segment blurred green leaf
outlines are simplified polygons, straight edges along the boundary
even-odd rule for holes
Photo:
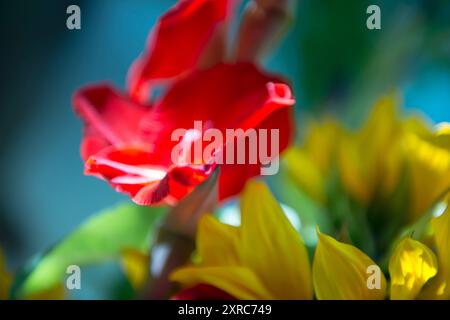
[[[69,265],[90,265],[104,262],[120,258],[122,250],[132,248],[144,252],[148,251],[153,230],[159,217],[163,214],[165,208],[154,208],[138,206],[131,203],[125,203],[102,211],[89,219],[70,235],[47,252],[34,259],[22,274],[19,274],[13,287],[12,296],[20,298],[46,290],[61,282],[66,274],[66,270]]]

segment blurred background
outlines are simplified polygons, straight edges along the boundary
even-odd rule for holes
[[[103,181],[83,175],[83,164],[80,158],[81,122],[72,112],[71,97],[75,89],[87,83],[108,80],[123,88],[128,67],[142,50],[149,31],[159,15],[174,4],[176,0],[147,0],[35,1],[17,0],[0,3],[1,42],[0,149],[0,247],[4,249],[10,270],[17,270],[33,255],[50,247],[92,214],[127,198],[116,193]],[[450,0],[425,0],[371,1],[299,0],[285,35],[278,47],[269,53],[264,63],[270,70],[281,73],[292,81],[297,101],[297,116],[300,126],[304,116],[331,112],[337,114],[350,125],[357,125],[378,96],[395,89],[403,93],[405,107],[420,110],[433,122],[450,121]],[[104,298],[112,285],[103,281],[119,271],[117,266],[93,267],[84,283],[90,286],[76,294],[81,298]],[[82,30],[66,29],[66,7],[72,4],[80,5]],[[381,30],[368,30],[366,26],[366,9],[372,3],[381,7]]]

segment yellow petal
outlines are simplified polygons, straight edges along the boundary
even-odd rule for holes
[[[288,173],[303,191],[312,198],[320,203],[324,203],[326,199],[325,191],[325,179],[329,174],[332,168],[339,139],[343,130],[337,121],[331,118],[326,118],[319,122],[312,120],[309,123],[304,142],[301,147],[287,150],[283,157],[287,165]]]
[[[390,143],[391,136],[392,132],[396,130],[399,120],[397,113],[397,107],[400,103],[399,97],[393,94],[380,98],[375,104],[371,114],[361,130],[360,136],[362,141],[371,141],[371,144],[380,148]]]
[[[331,237],[318,232],[318,242],[315,253],[313,265],[313,279],[315,292],[318,299],[354,300],[363,299],[384,299],[386,290],[386,281],[384,276],[380,270],[379,274],[379,288],[375,288],[369,289],[368,279],[373,275],[369,272],[370,268],[377,267],[374,261],[357,248],[348,244],[340,243]]]
[[[137,250],[133,249],[125,249],[122,253],[122,257],[121,261],[123,269],[129,280],[131,284],[135,290],[139,290],[143,288],[148,278],[149,270],[149,256]]]
[[[317,165],[309,156],[305,151],[297,148],[291,148],[286,151],[283,157],[287,164],[287,172],[297,185],[308,195],[313,199],[323,204],[326,201],[325,178],[320,171]]]
[[[242,227],[241,229],[240,258],[242,265],[250,268],[277,299],[311,299],[313,295],[310,266],[307,250],[300,236],[286,217],[283,211],[266,186],[262,183],[250,181],[244,190],[241,202]]]
[[[203,266],[218,266],[237,265],[239,257],[238,256],[237,242],[239,237],[238,228],[221,223],[216,219],[208,214],[202,217],[199,223],[196,242],[197,244],[197,250]]]
[[[410,116],[403,121],[402,126],[404,131],[408,133],[413,133],[420,136],[425,137],[429,137],[432,135],[430,131],[430,124],[421,116],[416,114],[412,114],[414,115]]]
[[[438,131],[430,137],[422,137],[414,134],[410,134],[405,138],[408,155],[410,172],[411,188],[411,220],[415,221],[432,208],[433,205],[449,191],[450,187],[450,149],[446,148],[446,141],[448,137],[445,133]]]
[[[440,147],[445,149],[450,150],[450,123],[446,122],[437,125],[436,132],[436,142]]]
[[[437,274],[437,260],[433,252],[423,244],[410,238],[405,238],[399,242],[392,254],[389,264],[389,271],[391,279],[391,299],[396,300],[404,300],[415,299],[426,282]]]
[[[337,121],[331,118],[326,118],[320,122],[310,121],[309,128],[304,144],[301,149],[305,152],[314,164],[316,164],[322,175],[326,175],[330,172],[336,151],[337,144],[343,131],[343,129]]]
[[[342,140],[339,146],[338,157],[338,166],[344,186],[350,194],[360,202],[366,204],[371,201],[377,192],[383,195],[388,195],[394,191],[399,181],[402,163],[402,158],[399,151],[401,135],[400,121],[397,112],[398,98],[393,95],[381,98],[376,104],[372,112],[367,121],[360,131],[343,136]]]
[[[446,210],[441,216],[432,219],[431,224],[434,234],[435,246],[436,244],[439,267],[439,271],[437,276],[433,279],[431,281],[429,288],[427,288],[423,298],[430,299],[450,299],[450,209],[448,206]]]
[[[12,277],[10,273],[6,270],[6,265],[4,256],[2,251],[0,248],[0,300],[4,300],[8,299],[10,287],[12,282]]]
[[[225,267],[187,267],[179,269],[172,273],[170,279],[180,283],[185,287],[189,287],[198,284],[209,284],[226,292],[238,299],[247,300],[258,300],[275,299],[271,292],[267,290],[256,275],[250,270],[244,267],[235,267],[227,266]]]
[[[338,166],[341,180],[346,191],[357,200],[362,203],[365,204],[369,202],[375,186],[373,179],[368,177],[368,167],[367,162],[363,158],[359,144],[355,137],[350,135],[347,135],[342,138],[339,146],[338,157]]]
[[[395,189],[399,181],[403,159],[400,153],[402,135],[402,131],[400,125],[400,118],[398,114],[398,107],[400,104],[400,99],[396,94],[393,94],[380,98],[376,103],[373,111],[368,121],[363,128],[360,137],[360,150],[365,164],[366,176],[364,177],[373,183],[370,198],[377,192],[385,196],[389,196]]]

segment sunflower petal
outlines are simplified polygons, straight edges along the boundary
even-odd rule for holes
[[[296,148],[290,148],[285,152],[284,159],[287,165],[287,169],[290,176],[296,184],[302,188],[309,196],[320,203],[324,203],[326,198],[325,179],[321,173],[317,165],[303,150]]]
[[[434,234],[435,244],[437,249],[437,253],[439,264],[439,271],[436,277],[431,281],[430,286],[426,289],[422,298],[427,299],[450,299],[450,207],[447,207],[446,211],[442,215],[431,220],[431,224]]]
[[[202,264],[205,266],[236,266],[238,263],[237,245],[238,235],[238,228],[221,223],[211,216],[205,215],[199,222],[197,237],[197,247],[198,253],[202,260]]]
[[[370,258],[357,248],[348,244],[340,243],[331,237],[318,232],[318,244],[316,248],[313,265],[313,279],[315,292],[318,299],[354,300],[377,299],[384,299],[386,288],[386,281],[384,276],[380,271],[379,287],[369,289],[368,283],[369,277],[368,268],[377,265]]]
[[[244,191],[241,203],[242,226],[240,251],[241,263],[253,270],[265,285],[277,299],[311,299],[313,295],[312,290],[310,267],[307,251],[300,236],[291,224],[265,184],[251,181],[247,185]]]
[[[388,194],[393,191],[398,182],[400,173],[400,160],[397,150],[401,132],[397,112],[398,98],[394,95],[390,95],[382,98],[376,103],[372,113],[365,124],[358,133],[350,133],[343,136],[338,153],[338,165],[344,185],[348,192],[360,202],[366,204],[371,201],[378,189],[384,194]]]
[[[422,215],[432,208],[450,189],[450,125],[447,123],[441,123],[435,131],[426,131],[423,129],[415,134],[409,133],[405,139],[407,151],[409,151],[409,162],[411,174],[411,197],[412,201],[411,214],[411,219],[416,220]]]
[[[188,267],[180,269],[171,274],[171,280],[173,281],[180,282],[185,287],[189,287],[201,283],[209,284],[228,293],[235,298],[244,300],[267,299],[274,299],[274,295],[270,294],[255,274],[249,269],[242,267],[233,267],[227,266],[225,267]]]
[[[397,245],[391,257],[389,264],[389,271],[391,279],[391,299],[396,300],[408,300],[416,298],[425,283],[437,274],[437,259],[433,252],[426,246],[418,241],[409,238],[405,238]]]

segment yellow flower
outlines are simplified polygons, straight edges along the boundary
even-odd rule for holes
[[[437,259],[433,252],[423,244],[410,238],[405,238],[399,242],[392,255],[389,264],[389,271],[391,279],[391,289],[390,294],[392,300],[404,300],[415,299],[426,282],[437,274]]]
[[[175,270],[170,279],[181,283],[185,287],[191,287],[198,284],[210,284],[240,299],[311,299],[313,295],[313,286],[318,299],[384,299],[386,292],[386,281],[383,274],[379,272],[379,287],[369,288],[368,281],[370,277],[369,268],[377,265],[371,259],[358,249],[348,244],[341,243],[328,236],[319,233],[319,240],[316,250],[312,272],[305,247],[300,237],[288,220],[278,204],[264,184],[250,181],[247,185],[242,196],[241,205],[242,225],[238,228],[221,223],[211,216],[204,216],[199,224],[197,238],[197,253],[201,262]]]
[[[440,124],[436,130],[431,129],[423,118],[416,116],[401,118],[398,112],[398,98],[391,95],[381,99],[376,103],[372,112],[365,124],[359,130],[353,131],[347,129],[335,121],[328,119],[320,124],[313,122],[302,146],[291,148],[284,156],[288,174],[298,186],[313,199],[323,204],[327,204],[327,200],[334,196],[327,187],[327,183],[334,178],[332,168],[337,168],[339,181],[347,195],[365,208],[374,204],[389,207],[394,196],[401,188],[405,188],[403,209],[407,214],[409,222],[414,222],[431,210],[433,206],[450,190],[450,124]],[[401,181],[406,182],[406,186],[400,185]]]
[[[224,291],[238,299],[312,299],[314,290],[316,299],[384,299],[388,296],[386,279],[378,264],[362,251],[351,244],[340,242],[328,235],[321,233],[317,227],[318,240],[311,269],[303,241],[295,230],[270,192],[264,184],[250,181],[244,190],[241,201],[241,227],[236,227],[224,224],[210,216],[203,217],[198,227],[197,240],[197,258],[195,263],[176,270],[171,276],[172,280],[181,283],[183,287],[192,287],[199,284],[208,284]],[[389,260],[390,286],[390,299],[450,299],[450,207],[446,211],[440,216],[432,219],[429,224],[433,232],[437,257],[430,248],[418,241],[407,237],[400,240],[394,248]]]
[[[286,217],[281,208],[264,184],[255,182],[249,182],[244,190],[241,202],[241,227],[238,228],[223,224],[210,216],[203,217],[199,224],[197,238],[197,251],[201,261],[198,265],[193,265],[179,269],[172,274],[171,279],[180,283],[187,287],[200,283],[210,284],[226,292],[239,299],[311,299],[313,295],[310,266],[307,251],[299,235]]]
[[[326,204],[326,183],[333,168],[337,168],[344,187],[349,194],[360,202],[366,204],[372,200],[376,193],[382,190],[383,195],[389,194],[397,186],[401,169],[401,156],[399,149],[402,128],[400,119],[397,114],[396,106],[398,102],[395,96],[387,96],[377,102],[371,115],[368,120],[361,129],[355,132],[348,130],[331,118],[327,118],[323,121],[319,122],[312,121],[304,142],[301,147],[292,147],[284,154],[284,159],[287,164],[287,171],[296,183],[315,200]]]
[[[385,278],[374,261],[357,248],[351,245],[339,242],[329,236],[318,232],[319,238],[314,257],[313,268],[313,279],[315,292],[317,299],[357,300],[368,299],[366,300],[384,299],[386,292],[386,282]],[[379,277],[379,284],[373,287],[368,284],[370,274],[373,267],[375,267]]]

